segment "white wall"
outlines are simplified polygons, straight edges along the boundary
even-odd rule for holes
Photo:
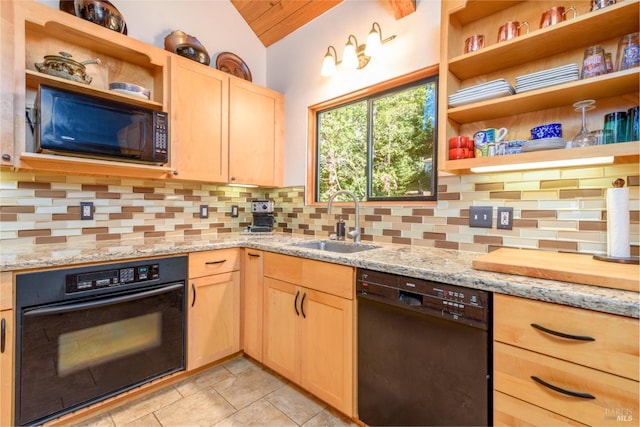
[[[111,0],[127,22],[128,35],[136,39],[164,49],[164,37],[176,30],[181,30],[197,38],[207,50],[211,58],[211,66],[215,68],[215,59],[220,52],[232,52],[242,58],[251,71],[253,82],[266,86],[266,49],[243,19],[229,0]],[[59,0],[36,0],[55,9],[59,8]]]
[[[439,62],[440,0],[418,0],[416,12],[399,20],[395,19],[385,0],[346,0],[341,4],[267,49],[267,86],[284,93],[286,98],[285,141],[285,186],[306,184],[307,144],[307,112],[309,106],[335,97]],[[348,73],[340,70],[332,77],[319,76],[322,60],[329,45],[334,45],[340,59],[349,34],[353,34],[360,43],[365,43],[374,20],[381,25],[383,38],[396,34],[396,39],[384,45],[381,55],[372,59],[365,68]]]

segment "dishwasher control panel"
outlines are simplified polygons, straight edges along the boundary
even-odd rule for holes
[[[465,323],[470,325],[486,328],[489,322],[488,315],[488,303],[490,296],[488,292],[421,279],[413,278],[358,268],[357,273],[356,292],[358,297],[366,298],[431,315]]]

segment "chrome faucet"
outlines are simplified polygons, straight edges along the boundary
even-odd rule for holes
[[[344,190],[340,190],[333,194],[330,198],[328,204],[327,213],[331,214],[332,203],[337,196],[341,194],[347,194],[353,199],[355,207],[355,228],[347,233],[348,237],[353,239],[355,243],[361,241],[361,236],[359,222],[359,203],[357,197],[350,191]]]

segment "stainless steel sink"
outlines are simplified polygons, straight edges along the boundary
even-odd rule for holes
[[[368,244],[339,242],[327,240],[322,240],[320,241],[315,241],[295,243],[291,244],[292,246],[309,249],[340,253],[354,253],[379,248],[379,246]]]

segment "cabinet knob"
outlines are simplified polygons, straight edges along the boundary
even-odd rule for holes
[[[177,170],[173,170],[172,174],[175,176],[177,176],[179,173],[179,171]]]
[[[11,160],[11,155],[6,153],[3,153],[2,156],[2,160],[9,161]]]
[[[237,179],[233,176],[231,177],[230,178],[231,181],[235,181]]]

